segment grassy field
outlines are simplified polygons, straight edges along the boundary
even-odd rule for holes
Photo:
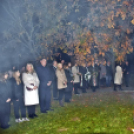
[[[68,103],[65,103],[65,107],[61,107],[59,106],[58,101],[52,101],[52,104],[54,111],[46,114],[41,114],[39,111],[39,107],[37,108],[38,118],[33,119],[32,118],[30,122],[24,122],[17,124],[14,121],[14,117],[12,113],[11,118],[11,122],[10,122],[12,125],[9,129],[5,130],[0,130],[0,134],[132,134],[132,133],[129,128],[134,128],[133,120],[134,102],[134,93],[118,91],[119,92],[113,92],[112,89],[101,89],[93,94],[90,90],[88,94],[83,94],[80,96],[75,96],[74,94],[73,98],[72,103],[66,104]]]

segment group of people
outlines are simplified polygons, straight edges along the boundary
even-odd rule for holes
[[[121,85],[122,81],[123,73],[124,72],[126,78],[126,86],[128,86],[129,70],[128,65],[128,61],[123,69],[120,65],[116,66],[115,78],[113,77],[113,72],[112,67],[109,61],[107,63],[103,62],[100,66],[99,63],[92,62],[92,65],[88,66],[84,62],[82,65],[78,65],[78,63],[74,63],[74,66],[72,66],[71,62],[67,63],[54,61],[52,66],[47,66],[47,61],[44,57],[44,59],[40,60],[40,65],[34,67],[32,63],[27,63],[25,67],[19,68],[13,67],[12,71],[9,71],[5,73],[1,74],[0,79],[0,127],[4,129],[9,128],[9,124],[8,123],[10,118],[11,106],[11,102],[13,103],[15,122],[30,121],[28,120],[38,117],[35,111],[36,105],[40,105],[40,113],[46,113],[49,111],[54,111],[51,108],[51,99],[58,100],[60,106],[64,107],[64,101],[68,103],[71,102],[73,91],[76,95],[80,94],[80,90],[82,93],[86,93],[88,88],[90,87],[94,93],[98,87],[106,85],[108,87],[112,86],[112,82],[113,78],[114,78],[114,91],[118,90],[117,89],[117,85],[121,90]],[[28,113],[28,117],[26,117],[26,109]]]

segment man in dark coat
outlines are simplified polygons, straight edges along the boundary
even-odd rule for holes
[[[72,98],[73,86],[73,77],[72,73],[67,65],[65,65],[65,72],[67,80],[67,87],[65,91],[65,102],[70,102],[71,98]]]
[[[113,73],[112,67],[109,61],[107,62],[106,71],[106,86],[109,87],[111,86],[111,84]]]
[[[8,74],[3,74],[5,75],[2,75],[0,79],[1,79],[0,82],[0,127],[4,129],[9,128],[8,122],[9,122],[10,117],[10,113],[11,109],[10,104],[12,96],[12,92],[10,91],[12,91],[9,86],[9,80],[7,80],[8,76]]]
[[[52,78],[50,70],[46,65],[47,64],[47,60],[46,59],[42,59],[41,61],[40,59],[40,64],[41,62],[40,66],[38,66],[36,70],[40,81],[39,91],[40,105],[40,109],[41,113],[45,113],[49,110],[52,110],[50,109],[51,105],[51,93],[50,86],[52,82]]]
[[[52,75],[52,82],[53,94],[53,98],[54,100],[58,100],[58,95],[57,82],[56,72],[57,66],[57,61],[53,61],[53,66],[50,67],[50,68]]]
[[[93,92],[95,92],[98,86],[98,73],[99,71],[97,67],[94,63],[93,61],[92,64],[90,67],[88,67],[89,72],[90,70],[91,76],[90,85],[92,89]]]
[[[130,67],[128,61],[125,62],[124,70],[123,70],[124,72],[124,76],[126,87],[129,87],[129,83],[130,71]]]

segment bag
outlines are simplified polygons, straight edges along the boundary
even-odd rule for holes
[[[88,81],[91,79],[91,73],[89,72],[87,67],[86,66],[87,72],[84,76],[85,80]]]
[[[33,89],[31,88],[27,87],[25,88],[29,91],[33,91]],[[30,85],[34,86],[34,84],[32,82]]]

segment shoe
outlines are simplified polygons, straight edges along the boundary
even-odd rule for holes
[[[22,118],[22,121],[30,121],[27,117],[26,118]]]
[[[2,126],[1,124],[1,128],[4,129],[6,129],[10,127],[10,125],[6,125]]]
[[[33,113],[33,117],[38,117],[38,115],[34,114]]]
[[[33,119],[34,117],[32,114],[28,116],[29,118]]]
[[[15,122],[18,123],[22,122],[23,121],[19,118],[20,119],[15,119]]]

